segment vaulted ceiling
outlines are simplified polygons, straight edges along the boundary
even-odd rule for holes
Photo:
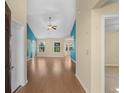
[[[75,0],[28,0],[28,11],[27,9],[28,15],[28,23],[33,32],[37,39],[38,38],[61,38],[68,37],[70,34],[71,30],[72,30],[75,19],[75,4],[76,6]],[[49,17],[52,17],[51,23],[54,25],[57,25],[57,30],[49,31],[48,32],[48,27]]]

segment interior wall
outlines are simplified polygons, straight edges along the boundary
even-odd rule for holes
[[[102,53],[101,46],[101,34],[100,32],[102,28],[101,27],[101,21],[102,15],[107,15],[118,14],[118,4],[116,3],[109,4],[105,4],[105,6],[101,8],[97,9],[95,9],[93,8],[96,3],[100,1],[98,0],[76,0],[76,13],[77,31],[76,39],[77,53],[77,58],[76,71],[76,75],[78,79],[84,88],[86,92],[87,93],[104,93],[104,89],[102,89],[103,85],[102,85],[104,81],[102,80],[101,76],[101,72],[102,70],[101,65],[102,67],[102,62],[101,58],[102,56],[101,51]],[[103,81],[102,83],[101,80]]]
[[[104,61],[103,54],[101,53],[105,52],[103,50],[104,44],[103,46],[102,42],[103,44],[102,39],[104,33],[102,32],[103,28],[102,27],[103,23],[102,23],[103,21],[102,20],[103,16],[108,15],[117,15],[118,13],[118,3],[111,3],[113,4],[109,4],[101,8],[92,10],[92,23],[91,38],[91,58],[92,62],[91,67],[91,89],[92,93],[104,93],[104,79],[103,81],[104,77],[102,72],[103,70]]]
[[[86,93],[90,93],[91,92],[90,88],[91,90],[91,53],[90,55],[91,49],[91,33],[90,35],[91,31],[91,10],[92,4],[91,0],[76,0],[76,8],[77,6],[76,13],[77,11],[76,16],[77,29],[76,42],[77,53],[76,66],[76,75],[77,77],[80,81],[82,85],[86,92]]]
[[[108,65],[119,66],[119,32],[115,31],[111,32],[113,31],[109,32],[110,31],[106,32],[105,33],[105,65]]]
[[[17,20],[22,24],[26,25],[27,21],[27,0],[6,0],[7,3],[11,11],[12,15],[12,17],[13,17]]]
[[[53,38],[49,39],[37,39],[37,56],[40,57],[64,57],[64,50],[65,52],[64,48],[65,49],[64,45],[65,43],[65,39],[58,39],[60,38],[56,39],[51,39]],[[38,52],[38,46],[41,42],[45,42],[45,52],[39,53]],[[56,42],[60,42],[60,52],[54,52],[54,44],[55,40]]]
[[[73,49],[71,51],[71,58],[75,63],[76,61],[76,21],[75,21],[70,35],[73,39],[74,40],[73,45]]]
[[[36,38],[30,26],[27,24],[27,59],[29,60],[36,55],[36,50],[35,52],[36,48]]]

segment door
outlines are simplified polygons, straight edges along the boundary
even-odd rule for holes
[[[11,25],[11,35],[10,44],[10,48],[12,52],[11,53],[11,91],[14,92],[21,86],[23,86],[24,83],[23,83],[25,79],[24,78],[25,68],[23,67],[27,65],[23,64],[25,63],[25,53],[24,55],[25,51],[24,52],[25,44],[25,39],[24,37],[26,32],[24,26],[20,23],[14,18],[12,18]]]
[[[7,4],[5,2],[5,93],[11,93],[11,83],[10,74],[11,76],[10,71],[10,42],[11,28],[11,12]]]
[[[17,29],[18,24],[12,19],[11,28],[11,35],[10,44],[10,48],[12,52],[11,53],[11,91],[14,92],[19,86],[18,80],[19,82],[18,77],[18,56],[17,56],[18,54],[17,45],[18,47],[17,43],[18,45],[17,39],[18,41],[18,34],[17,36],[18,27]]]

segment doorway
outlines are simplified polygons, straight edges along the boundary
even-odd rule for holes
[[[104,60],[103,58],[104,61],[103,62],[104,66],[103,64],[104,71],[103,69],[104,77],[104,81],[103,79],[104,83],[103,82],[104,86],[105,93],[119,93],[118,88],[119,90],[119,16],[117,15],[107,15],[103,17],[103,34],[102,32],[103,36],[102,34],[103,38],[102,36],[103,43],[102,41],[103,45],[103,52],[101,53],[105,53],[103,55]]]

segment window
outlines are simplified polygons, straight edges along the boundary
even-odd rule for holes
[[[54,42],[54,52],[60,52],[60,42]]]
[[[66,43],[66,51],[68,51],[68,45]]]
[[[72,51],[73,49],[73,43],[68,43],[70,44],[66,44],[66,51]]]
[[[45,46],[43,42],[42,41],[39,45],[39,52],[45,52]]]
[[[73,50],[73,45],[72,42],[69,46],[69,51]]]

